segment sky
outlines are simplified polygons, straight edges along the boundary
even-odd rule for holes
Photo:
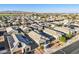
[[[79,13],[79,4],[0,4],[0,11],[20,11],[33,12],[40,12],[53,13]]]

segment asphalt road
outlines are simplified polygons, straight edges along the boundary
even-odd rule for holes
[[[79,52],[79,41],[76,42],[62,49],[57,51],[54,53],[52,54],[78,54]]]
[[[75,50],[70,54],[79,54],[79,48]]]

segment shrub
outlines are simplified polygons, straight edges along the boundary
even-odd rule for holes
[[[69,31],[68,35],[67,33],[66,36],[67,38],[71,38],[72,37],[72,33]]]
[[[66,42],[67,41],[66,38],[67,37],[61,36],[60,35],[59,40],[62,42]]]
[[[42,45],[41,44],[40,49],[44,49],[44,46]]]

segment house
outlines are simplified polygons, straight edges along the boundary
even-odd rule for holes
[[[42,43],[46,45],[47,43],[48,45],[49,41],[52,41],[56,39],[52,36],[47,34],[48,33],[42,32],[38,32],[32,31],[27,34],[39,45]]]
[[[20,26],[21,30],[25,32],[26,33],[30,32],[31,30],[31,28],[24,26],[26,27]]]
[[[51,28],[54,28],[56,26],[53,24],[51,24]]]
[[[63,25],[65,26],[69,26],[71,22],[71,20],[65,19],[67,20],[63,20]]]
[[[55,31],[48,28],[45,28],[43,31],[48,34],[54,37],[56,38],[54,39],[58,39],[59,37],[60,35],[61,37],[61,34]]]
[[[4,36],[0,36],[0,54],[5,54],[10,53],[9,50],[9,49],[7,41],[6,41]]]
[[[31,42],[27,40],[30,40],[24,35],[22,34],[24,33],[18,33],[18,30],[14,30],[14,29],[10,27],[6,29],[9,34],[8,36],[7,34],[7,39],[9,43],[11,53],[26,53],[31,51],[31,46],[29,42]],[[19,51],[20,52],[17,51],[18,49]],[[8,31],[8,29],[9,29],[9,30]],[[28,49],[28,50],[27,51],[27,49]]]
[[[9,45],[11,53],[14,54],[26,53],[30,51],[31,51],[31,46],[28,45],[23,42],[21,37],[17,34],[11,34],[13,35],[8,35],[7,38]],[[17,36],[18,36],[18,37],[17,38]]]
[[[57,25],[62,25],[64,23],[61,21],[55,21],[53,22],[52,23],[52,24]]]
[[[8,34],[17,33],[19,32],[15,30],[11,27],[7,27],[6,30]]]
[[[40,37],[46,41],[45,44],[51,43],[50,42],[55,40],[56,39],[52,36],[42,31],[41,31],[38,33],[42,36]]]
[[[42,36],[37,33],[33,31],[32,31],[28,33],[29,37],[31,37],[39,46],[40,43],[38,42],[42,39],[40,37]]]
[[[70,30],[70,28],[62,26],[63,27],[55,27],[54,29],[64,33],[69,34]]]

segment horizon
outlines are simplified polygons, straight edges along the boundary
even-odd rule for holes
[[[43,13],[79,13],[79,4],[0,4],[0,11],[17,11],[30,12]]]

